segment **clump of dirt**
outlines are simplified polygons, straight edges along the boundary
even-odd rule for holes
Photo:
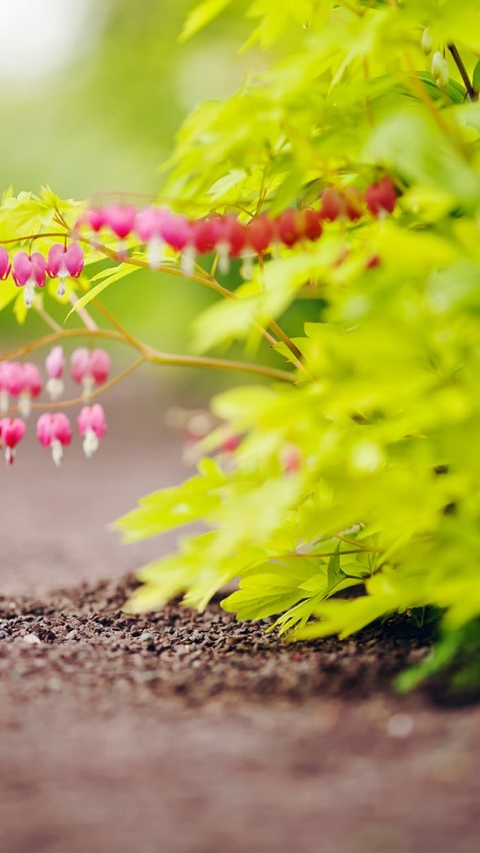
[[[55,690],[62,681],[71,682],[73,690],[87,690],[105,694],[128,689],[131,697],[141,698],[153,692],[163,695],[182,694],[187,702],[198,704],[220,694],[232,693],[251,699],[279,697],[303,701],[315,695],[351,694],[360,699],[376,691],[390,691],[393,676],[404,667],[420,660],[428,651],[430,639],[427,629],[417,628],[405,619],[396,618],[365,630],[346,642],[331,637],[312,643],[292,644],[265,630],[272,623],[268,620],[256,623],[239,623],[215,601],[201,614],[188,610],[177,602],[156,613],[139,616],[127,616],[121,609],[136,581],[129,577],[119,583],[103,582],[93,585],[83,584],[72,590],[59,590],[44,601],[0,598],[0,678],[5,675],[29,692]]]

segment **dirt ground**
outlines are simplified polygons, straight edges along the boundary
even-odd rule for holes
[[[96,458],[88,462],[73,447],[61,471],[55,471],[46,451],[27,440],[12,470],[0,468],[1,589],[0,596],[0,853],[288,853],[477,853],[480,848],[480,706],[446,707],[424,692],[401,698],[391,690],[391,677],[401,666],[424,655],[428,639],[420,632],[397,624],[382,633],[372,630],[344,644],[332,639],[314,646],[286,647],[259,626],[240,625],[213,603],[204,615],[193,614],[173,605],[161,614],[127,618],[121,610],[131,570],[173,544],[173,538],[123,548],[105,525],[133,505],[138,496],[186,475],[180,464],[181,438],[162,426],[168,402],[159,395],[157,414],[152,416],[152,390],[132,381],[124,389],[123,404],[115,394],[105,400],[111,428]]]

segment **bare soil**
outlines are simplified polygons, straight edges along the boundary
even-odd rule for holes
[[[127,617],[120,608],[132,583],[129,571],[172,545],[172,539],[123,549],[104,526],[144,493],[182,478],[180,438],[163,429],[161,408],[156,419],[142,389],[130,383],[123,401],[113,395],[106,403],[112,427],[96,459],[86,462],[74,448],[58,473],[42,449],[26,442],[12,471],[0,472],[0,853],[260,853],[476,853],[480,848],[480,706],[446,706],[441,695],[422,692],[400,697],[391,686],[396,671],[428,652],[429,635],[396,619],[344,643],[331,639],[313,645],[287,646],[262,626],[238,623],[214,601],[204,614],[193,614],[174,603],[161,613]]]

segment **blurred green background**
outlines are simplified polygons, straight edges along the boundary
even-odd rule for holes
[[[48,183],[61,197],[82,199],[99,192],[115,191],[154,194],[161,188],[158,166],[168,157],[181,121],[201,99],[226,97],[236,90],[255,58],[236,55],[248,28],[235,7],[190,42],[181,45],[178,40],[184,19],[197,0],[19,0],[0,4],[0,161],[0,187],[35,191]],[[189,282],[141,271],[108,289],[101,299],[140,337],[167,351],[188,351],[190,320],[213,299],[211,293]],[[23,329],[17,328],[10,308],[0,314],[0,335],[3,351],[12,338],[23,341],[46,330],[32,310]],[[189,386],[198,379],[189,371],[175,371],[167,379]],[[63,314],[53,311],[60,320]]]

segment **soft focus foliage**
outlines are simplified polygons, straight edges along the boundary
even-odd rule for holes
[[[203,462],[196,477],[183,486],[151,496],[118,525],[131,540],[202,517],[210,531],[184,540],[180,552],[141,571],[143,584],[130,603],[131,610],[157,607],[173,594],[185,591],[187,604],[203,607],[213,591],[240,575],[240,587],[223,605],[244,620],[276,615],[281,631],[294,628],[296,637],[314,637],[335,631],[344,636],[387,614],[432,606],[444,613],[443,630],[456,633],[480,616],[480,496],[479,437],[480,327],[479,323],[480,107],[468,94],[447,46],[455,43],[471,78],[480,50],[479,4],[414,0],[402,3],[325,2],[279,3],[263,0],[249,6],[257,27],[249,41],[283,54],[263,75],[250,76],[233,99],[202,104],[183,125],[165,190],[194,213],[231,206],[252,212],[314,202],[326,185],[364,187],[384,173],[391,175],[401,194],[395,217],[333,223],[314,247],[301,246],[267,262],[238,293],[242,302],[217,302],[196,324],[197,342],[201,347],[251,336],[250,317],[280,318],[294,299],[318,300],[317,321],[308,323],[294,341],[303,356],[297,387],[243,388],[227,392],[213,401],[214,412],[244,437],[231,466],[218,461]],[[422,34],[428,26],[433,48],[448,59],[449,79],[444,88],[437,87],[422,48]],[[204,3],[185,31],[195,30],[224,4]],[[365,593],[354,600],[331,599],[332,594],[360,582]],[[296,470],[284,471],[285,448],[295,446],[301,461]],[[370,269],[367,261],[375,256],[381,263]]]

